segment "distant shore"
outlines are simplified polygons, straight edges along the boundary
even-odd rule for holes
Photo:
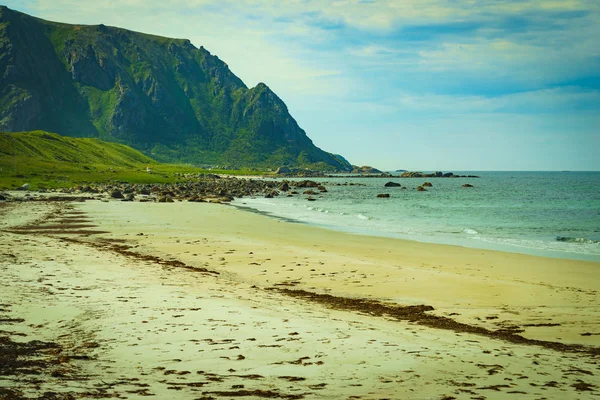
[[[340,233],[300,224],[292,224],[218,204],[179,202],[170,204],[110,201],[0,203],[0,269],[5,292],[0,321],[4,347],[36,339],[52,344],[41,350],[48,362],[39,367],[45,382],[34,384],[33,377],[16,364],[0,378],[0,390],[23,399],[29,393],[68,392],[79,398],[83,390],[94,387],[97,394],[133,393],[184,398],[212,397],[337,398],[448,398],[474,395],[500,399],[511,393],[550,398],[591,398],[600,391],[594,365],[600,349],[600,335],[597,273],[600,263],[548,258]]]

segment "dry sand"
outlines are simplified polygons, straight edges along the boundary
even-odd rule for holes
[[[222,205],[199,203],[162,204],[88,201],[84,203],[28,202],[0,204],[0,335],[3,350],[36,345],[38,339],[51,345],[21,359],[45,361],[36,366],[0,364],[0,398],[40,398],[44,392],[70,393],[75,398],[141,398],[151,394],[160,399],[236,398],[489,399],[521,398],[572,399],[600,397],[600,344],[599,263],[565,260],[340,233],[273,219]]]

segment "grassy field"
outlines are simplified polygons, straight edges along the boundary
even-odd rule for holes
[[[182,180],[182,174],[201,174],[206,173],[240,175],[252,175],[265,174],[265,171],[253,170],[205,170],[189,165],[162,164],[127,146],[114,143],[104,142],[97,139],[64,137],[56,134],[42,131],[8,133],[0,132],[0,190],[15,189],[27,183],[33,189],[69,187],[84,183],[97,183],[113,181],[120,181],[134,183],[168,183]],[[152,171],[147,173],[147,167]]]

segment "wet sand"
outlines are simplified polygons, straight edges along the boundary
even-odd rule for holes
[[[599,394],[600,306],[598,300],[600,264],[346,234],[272,219],[226,206],[202,203],[133,203],[89,201],[81,203],[0,203],[0,266],[3,291],[0,310],[0,336],[5,350],[23,342],[42,346],[19,358],[44,360],[35,373],[18,364],[0,371],[0,398],[39,398],[45,391],[70,393],[76,398],[141,398],[151,394],[159,398],[430,398],[597,398]]]

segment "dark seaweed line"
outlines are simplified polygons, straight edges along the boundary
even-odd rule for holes
[[[165,260],[160,258],[160,257],[138,253],[130,250],[130,246],[124,245],[112,244],[109,239],[105,239],[100,242],[91,242],[83,241],[72,238],[61,237],[60,240],[77,244],[90,246],[101,250],[114,252],[121,255],[143,261],[155,263],[160,265],[186,269],[196,272],[206,273],[207,274],[220,275],[220,272],[200,267],[196,267],[189,265],[177,260]]]
[[[400,321],[414,322],[424,326],[440,329],[451,330],[455,332],[474,334],[486,337],[505,341],[516,344],[537,346],[561,352],[569,352],[586,353],[596,356],[600,355],[600,348],[580,345],[530,339],[513,333],[501,330],[494,331],[479,327],[458,322],[450,318],[425,313],[435,309],[429,305],[406,306],[388,305],[372,300],[348,298],[316,293],[297,289],[268,288],[269,289],[288,296],[300,298],[321,304],[333,309],[366,313],[373,316],[388,316]]]

